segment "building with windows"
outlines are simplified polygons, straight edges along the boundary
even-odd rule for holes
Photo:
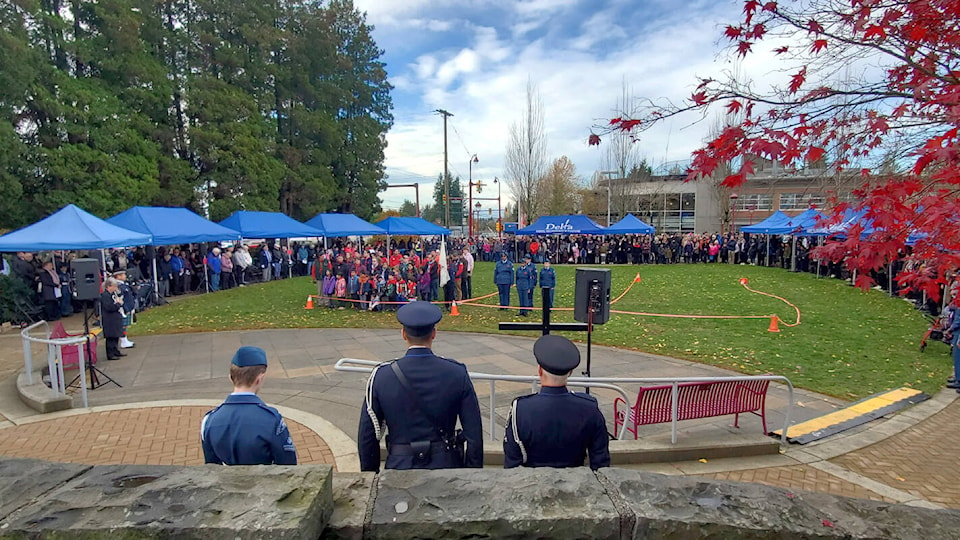
[[[658,232],[704,233],[725,232],[759,222],[779,210],[791,216],[799,214],[811,206],[828,211],[838,201],[852,201],[852,190],[859,186],[859,176],[853,172],[840,173],[819,163],[801,170],[788,170],[772,161],[754,157],[755,171],[742,186],[732,190],[720,185],[721,179],[709,178],[687,182],[685,174],[660,174],[639,178],[604,178],[597,181],[597,190],[592,192],[598,199],[588,206],[596,211],[590,216],[601,224],[606,222],[606,210],[609,203],[611,222],[616,222],[629,212],[655,227]]]

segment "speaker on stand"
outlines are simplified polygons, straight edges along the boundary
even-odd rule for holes
[[[605,324],[610,318],[610,299],[611,273],[610,269],[576,268],[574,319],[578,321],[587,323],[587,341],[586,370],[582,373],[587,377],[591,377],[591,365],[592,331],[595,324]],[[589,393],[589,387],[585,390]]]

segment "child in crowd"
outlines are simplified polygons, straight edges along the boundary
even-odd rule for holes
[[[350,299],[354,301],[351,302],[353,309],[359,309],[360,291],[360,284],[358,275],[356,270],[351,270],[348,285],[348,292]]]
[[[341,310],[345,308],[347,293],[347,283],[345,278],[342,274],[338,274],[335,285],[335,294],[337,298],[337,308]]]
[[[409,279],[407,282],[407,295],[408,301],[417,301],[418,296],[417,295],[417,282],[413,279]]]
[[[320,297],[327,297],[328,307],[333,308],[334,306],[334,297],[336,285],[336,280],[333,276],[332,270],[327,269],[321,283]]]
[[[386,298],[389,303],[386,309],[390,311],[395,311],[397,308],[396,302],[398,301],[398,283],[396,273],[392,271],[393,272],[389,272],[389,276],[386,281]]]
[[[363,310],[367,310],[372,294],[372,286],[370,277],[365,271],[359,275],[359,288],[361,302],[359,307]]]

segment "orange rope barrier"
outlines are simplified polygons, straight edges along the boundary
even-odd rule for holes
[[[771,315],[705,315],[671,314],[624,311],[611,309],[610,313],[651,317],[698,319],[769,319]],[[740,283],[745,289],[753,293],[770,297],[781,301],[796,310],[796,323],[787,323],[776,315],[772,315],[783,322],[784,327],[797,327],[801,321],[801,311],[796,305],[779,296],[756,290],[748,286],[747,278],[741,278]],[[520,306],[503,306],[495,304],[478,303],[481,301],[499,294],[495,292],[486,295],[456,302],[459,306],[470,306],[501,309],[521,309]],[[375,302],[380,305],[402,305],[409,302],[396,302],[369,300],[356,300],[345,298],[329,297],[318,295],[308,295],[319,300],[333,300],[339,302],[346,302],[370,304]],[[624,291],[609,304],[614,304],[626,296],[635,284],[640,282],[639,272],[636,277]],[[551,311],[573,311],[575,308],[565,307],[552,307]],[[431,303],[443,305],[453,302],[437,301]]]
[[[796,312],[796,323],[789,323],[778,317],[779,320],[783,322],[784,326],[791,327],[795,327],[799,325],[801,321],[801,310],[795,305],[782,297],[753,289],[747,285],[748,281],[746,278],[741,278],[740,282],[743,287],[749,291],[758,294],[770,297],[781,301],[793,308]]]

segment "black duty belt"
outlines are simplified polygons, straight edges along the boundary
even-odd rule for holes
[[[426,451],[427,444],[419,445],[415,444],[393,444],[389,445],[389,454],[399,456],[414,456]],[[446,445],[440,441],[429,441],[429,451],[431,455],[436,455],[444,453],[448,451]]]

